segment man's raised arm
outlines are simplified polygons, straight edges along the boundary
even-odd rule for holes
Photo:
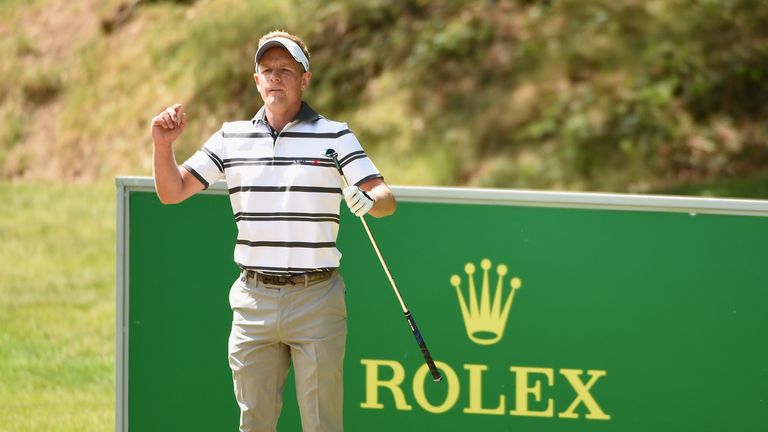
[[[151,128],[153,143],[153,168],[156,191],[161,202],[165,204],[174,204],[183,201],[198,192],[204,189],[204,185],[185,169],[178,166],[176,162],[172,144],[181,134],[187,126],[187,118],[180,103],[169,107],[152,119]]]

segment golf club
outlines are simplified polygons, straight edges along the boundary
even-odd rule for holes
[[[383,257],[363,215],[359,217],[383,268],[396,295],[409,326],[420,348],[426,363],[435,382],[440,382],[442,377],[434,362],[423,338],[411,313],[408,309],[385,262]],[[345,187],[349,185],[340,165],[338,159],[338,153],[332,149],[326,150],[326,156],[332,158],[333,161],[340,174]]]

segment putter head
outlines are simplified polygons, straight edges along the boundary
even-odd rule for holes
[[[346,178],[345,178],[338,159],[338,153],[333,149],[330,148],[326,150],[325,155],[333,160],[334,163],[339,173],[346,185]]]
[[[325,155],[335,160],[337,160],[338,156],[338,153],[334,150],[329,148],[329,149],[326,150]]]

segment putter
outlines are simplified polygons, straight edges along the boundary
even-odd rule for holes
[[[420,348],[426,363],[435,382],[440,382],[442,377],[434,362],[423,338],[411,313],[408,309],[399,291],[384,259],[373,236],[363,215],[359,217],[391,285],[394,291],[411,330]],[[340,174],[345,187],[350,186],[343,172],[338,160],[338,153],[332,149],[328,149],[324,155],[331,158]]]

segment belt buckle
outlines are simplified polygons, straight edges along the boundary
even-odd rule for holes
[[[264,274],[260,274],[262,282],[266,284],[283,286],[290,282],[292,284],[291,276],[271,275]]]
[[[306,281],[307,282],[322,281],[330,278],[332,271],[328,270],[317,272],[310,272],[301,274],[289,275],[272,275],[256,272],[254,272],[254,277],[266,284],[273,285],[279,285],[284,286],[289,284],[291,285],[302,284]]]

